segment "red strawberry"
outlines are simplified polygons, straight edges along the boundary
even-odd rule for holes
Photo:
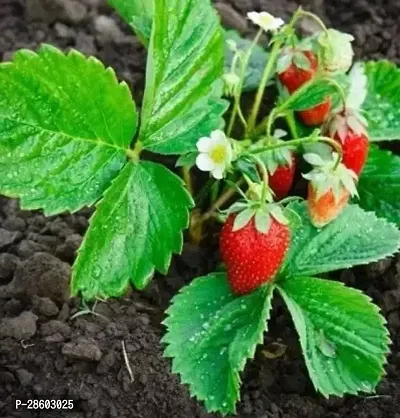
[[[313,78],[318,68],[318,61],[313,52],[311,51],[298,51],[291,49],[285,51],[278,62],[278,68],[282,70],[279,73],[279,78],[281,82],[288,90],[291,95],[302,86]],[[328,117],[331,109],[331,99],[329,98],[319,105],[313,108],[298,112],[299,118],[305,125],[312,126],[317,126],[323,124]],[[292,62],[287,66],[288,59]],[[302,64],[304,68],[300,68]],[[309,68],[306,69],[307,64]]]
[[[338,134],[333,138],[337,141],[342,144],[343,156],[343,164],[348,168],[354,171],[358,175],[363,171],[364,166],[367,159],[369,148],[369,140],[365,134],[356,134],[351,130],[349,130],[344,140],[340,139]]]
[[[290,240],[290,232],[289,227],[279,222],[272,216],[270,216],[270,223],[267,232],[260,232],[256,225],[255,215],[250,219],[247,224],[238,230],[234,230],[235,219],[241,215],[231,214],[228,218],[222,229],[220,237],[220,252],[227,269],[228,277],[229,282],[234,293],[240,295],[252,292],[264,283],[272,279],[276,274],[282,263],[289,246]]]
[[[312,79],[318,67],[318,63],[317,59],[312,51],[303,51],[295,52],[294,50],[290,50],[285,53],[293,58],[289,66],[279,73],[279,78],[281,82],[288,90],[290,95],[304,84]],[[302,68],[295,64],[294,57],[299,54],[300,54],[308,60],[309,69]]]
[[[279,165],[274,173],[269,176],[269,185],[274,193],[277,200],[280,200],[287,196],[293,184],[297,161],[296,157],[292,153],[291,160],[291,164],[285,164]]]
[[[330,98],[319,105],[311,109],[306,110],[297,112],[298,115],[303,124],[310,126],[318,126],[323,124],[327,119],[329,115],[331,108],[332,103]]]
[[[347,109],[334,115],[330,121],[329,126],[329,135],[342,145],[343,157],[343,163],[347,168],[353,170],[358,176],[362,171],[368,156],[369,146],[369,142],[367,132],[367,123],[360,113],[356,110],[351,109]]]
[[[309,183],[308,188],[308,198],[307,198],[310,217],[313,225],[319,228],[325,226],[339,216],[343,209],[348,203],[350,195],[349,191],[342,187],[341,196],[337,199],[336,199],[331,189],[318,198],[317,193],[311,183]]]

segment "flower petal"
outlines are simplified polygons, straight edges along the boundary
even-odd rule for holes
[[[215,144],[217,143],[221,143],[225,144],[227,140],[226,136],[224,132],[220,130],[216,130],[212,132],[210,136],[213,142],[213,146],[217,145]]]
[[[201,153],[203,154],[199,154],[196,159],[196,164],[198,168],[202,171],[211,171],[215,168],[215,164],[210,158],[208,154],[207,154]]]
[[[211,138],[207,137],[203,137],[198,140],[196,145],[199,152],[204,153],[205,153],[209,152],[213,145]]]
[[[225,168],[227,168],[223,165],[215,165],[213,169],[212,170],[212,175],[214,178],[219,180],[223,178],[224,176]]]

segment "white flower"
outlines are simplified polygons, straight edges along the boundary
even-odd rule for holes
[[[201,137],[197,143],[197,148],[200,154],[197,156],[196,163],[197,167],[202,171],[206,171],[211,172],[212,176],[217,179],[222,179],[233,158],[233,153],[232,146],[228,138],[226,137],[224,132],[220,130],[216,130],[211,133],[210,137]]]
[[[321,34],[319,38],[319,42],[322,47],[322,54],[323,64],[326,70],[331,73],[342,72],[347,72],[351,66],[353,61],[354,53],[351,42],[354,40],[354,36],[340,32],[334,29],[329,29],[328,31]]]
[[[249,12],[247,15],[248,19],[250,19],[253,23],[257,25],[265,31],[267,32],[276,30],[281,27],[284,23],[284,22],[281,18],[277,18],[270,14],[266,12],[260,12],[262,13],[254,12]]]
[[[353,67],[349,74],[350,82],[350,87],[347,99],[346,100],[346,107],[356,110],[360,109],[366,98],[367,94],[367,88],[368,80],[365,71],[364,65],[361,63],[356,63]]]

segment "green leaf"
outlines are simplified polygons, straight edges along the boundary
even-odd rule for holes
[[[289,101],[289,108],[298,111],[310,109],[324,102],[328,96],[333,94],[337,91],[335,86],[334,86],[325,79],[315,79],[317,80],[307,83],[304,87],[304,89],[298,90],[299,94],[295,93]]]
[[[371,146],[367,162],[361,175],[358,186],[358,190],[360,198],[359,205],[364,209],[374,211],[379,217],[383,217],[400,227],[400,157],[392,154],[391,152],[382,150],[375,146]]]
[[[285,278],[312,275],[369,263],[394,254],[400,248],[400,231],[392,224],[383,219],[378,219],[373,212],[366,212],[356,205],[348,205],[337,219],[322,229],[315,228],[310,222],[306,204],[296,202],[289,205],[290,209],[294,210],[302,217],[302,227],[293,231],[291,244],[281,276]]]
[[[196,150],[196,152],[191,152],[187,154],[180,155],[176,162],[176,167],[180,167],[191,168],[196,164],[196,159],[199,154]]]
[[[227,107],[227,102],[220,98],[222,94],[223,46],[222,30],[215,12],[208,0],[200,2],[196,0],[155,0],[155,13],[149,50],[146,78],[146,84],[142,114],[142,122],[140,138],[145,148],[151,151],[164,154],[181,154],[196,150],[196,143],[200,137],[209,135],[211,131],[221,128],[223,124],[222,115]]]
[[[118,13],[133,29],[137,34],[142,43],[147,47],[151,34],[151,29],[153,17],[153,0],[108,0],[108,2]]]
[[[369,136],[371,141],[400,140],[400,71],[395,64],[385,60],[385,61],[371,62],[365,63],[365,68],[368,79],[368,92],[367,97],[362,107],[369,124]]]
[[[162,166],[151,162],[128,163],[106,192],[103,200],[99,203],[73,269],[72,292],[76,294],[81,291],[85,299],[116,297],[122,294],[131,280],[138,289],[143,289],[149,282],[155,269],[165,275],[169,266],[172,253],[179,253],[182,248],[182,230],[188,226],[189,218],[189,210],[193,204],[192,199],[184,187],[181,179]]]
[[[254,48],[250,59],[248,65],[244,79],[243,87],[242,91],[247,92],[252,91],[257,89],[260,83],[265,66],[269,55],[262,47],[257,44]],[[245,54],[252,45],[252,41],[241,37],[237,31],[233,30],[225,31],[225,40],[233,40],[237,45],[238,49]],[[230,72],[232,62],[234,54],[226,44],[225,51],[225,73]],[[239,63],[237,68],[239,71]]]
[[[307,367],[315,388],[327,397],[331,395],[341,396],[346,393],[355,394],[359,392],[373,392],[384,373],[383,367],[386,362],[386,356],[389,352],[389,334],[385,326],[386,321],[379,313],[378,307],[371,303],[371,299],[358,290],[345,287],[342,283],[307,277],[298,277],[280,284],[278,288],[288,307],[300,338],[300,342]]]
[[[86,58],[74,50],[65,55],[54,47],[43,45],[37,54],[26,50],[17,52],[12,63],[0,64],[0,192],[8,196],[21,198],[21,204],[24,209],[34,209],[43,208],[46,214],[54,214],[65,211],[75,211],[98,200],[126,162],[126,153],[136,129],[137,119],[135,107],[126,83],[119,84],[113,71],[106,68],[95,58]]]
[[[247,359],[254,357],[256,345],[263,342],[263,334],[266,329],[270,311],[273,289],[272,285],[263,286],[251,294],[241,297],[236,297],[231,293],[225,274],[214,273],[206,277],[198,278],[182,290],[180,294],[174,297],[172,305],[167,312],[168,316],[164,323],[167,327],[168,331],[162,341],[168,344],[164,356],[173,358],[173,372],[181,375],[182,382],[189,385],[191,394],[204,401],[208,411],[218,411],[224,414],[235,412],[235,405],[239,398],[240,373],[244,368]]]

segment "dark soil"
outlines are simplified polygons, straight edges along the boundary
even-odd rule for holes
[[[187,390],[170,371],[170,362],[162,358],[161,336],[163,312],[171,297],[192,278],[210,271],[215,264],[215,249],[203,249],[186,245],[182,257],[174,259],[168,277],[157,277],[144,293],[133,292],[123,299],[99,304],[95,311],[99,316],[90,315],[73,317],[80,309],[80,300],[68,300],[68,283],[75,254],[87,227],[90,210],[83,210],[77,214],[45,218],[41,213],[20,211],[17,201],[0,197],[0,417],[50,417],[97,418],[108,417],[179,418],[210,417],[200,404],[190,398]],[[400,418],[400,257],[340,273],[340,279],[352,286],[365,290],[382,309],[387,319],[393,342],[385,377],[378,389],[378,396],[334,398],[327,400],[315,392],[307,375],[295,331],[287,313],[279,300],[275,304],[269,331],[253,362],[249,363],[243,375],[242,399],[238,409],[238,417],[265,418]],[[73,47],[98,57],[108,65],[113,66],[121,78],[127,81],[139,102],[143,91],[145,52],[126,26],[99,0],[0,0],[0,57],[8,61],[12,52],[23,47],[36,49],[41,42],[52,43],[63,49]],[[334,25],[355,35],[358,55],[366,59],[387,57],[400,63],[400,3],[396,0],[329,0],[324,9],[322,1],[309,2]],[[262,8],[284,17],[298,5],[293,1],[242,0],[217,2],[225,23],[245,32],[249,29],[243,16],[248,11]],[[16,399],[51,397],[75,400],[75,410],[37,413],[15,412],[13,407]],[[280,358],[268,359],[263,352],[271,350],[276,342],[288,347]],[[122,342],[126,348],[134,380],[130,378],[123,356]]]

